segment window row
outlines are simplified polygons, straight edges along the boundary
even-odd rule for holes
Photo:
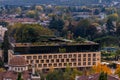
[[[57,67],[61,67],[69,65],[70,66],[83,66],[81,65],[85,66],[88,65],[86,66],[91,65],[95,65],[97,63],[95,62],[86,62],[80,63],[80,61],[77,65],[77,63],[62,63],[64,64],[60,63],[56,63],[52,64],[53,63],[49,64],[37,64],[39,65],[35,64],[38,65],[35,67],[52,67],[50,66]]]
[[[41,56],[43,55],[35,56],[28,56],[25,58],[30,59],[51,59],[55,58],[53,59],[58,58],[76,58],[77,56],[77,54],[65,54],[63,55],[47,55]],[[93,54],[78,54],[78,57],[93,57],[91,56],[96,57],[97,55],[95,53]]]

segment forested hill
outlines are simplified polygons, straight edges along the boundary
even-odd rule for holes
[[[88,5],[88,4],[95,4],[95,3],[98,3],[99,0],[0,0],[0,4],[5,5],[5,4],[8,4],[9,5],[55,4],[55,5]],[[108,2],[112,0],[103,0],[103,1],[107,1]],[[113,0],[112,1],[113,1]]]

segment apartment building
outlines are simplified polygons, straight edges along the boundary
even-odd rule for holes
[[[33,62],[35,65],[36,69],[41,70],[45,70],[45,71],[50,69],[52,67],[56,69],[62,68],[61,69],[67,68],[65,67],[68,65],[72,68],[82,68],[89,67],[87,68],[94,66],[92,65],[97,65],[97,63],[100,63],[101,59],[101,55],[99,49],[99,44],[95,43],[78,43],[72,42],[68,43],[64,42],[56,43],[52,44],[54,43],[49,43],[49,44],[42,42],[41,46],[39,43],[39,45],[35,45],[28,43],[15,43],[13,49],[14,50],[9,50],[9,61],[12,57],[16,56],[20,56],[24,57],[28,64],[31,65]]]

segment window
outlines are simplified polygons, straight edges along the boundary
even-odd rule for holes
[[[66,62],[69,62],[69,59],[66,59]]]
[[[96,62],[93,62],[93,65],[96,65]]]
[[[37,59],[37,56],[33,56],[33,59]]]
[[[27,56],[27,59],[32,59],[32,57],[31,56]]]
[[[44,60],[41,60],[41,63],[44,63]]]
[[[47,56],[44,56],[44,59],[47,59]]]
[[[91,62],[88,62],[88,65],[91,65]]]
[[[49,59],[53,58],[52,57],[52,55],[49,55]]]
[[[54,59],[52,59],[51,62],[54,62]]]
[[[99,58],[96,59],[99,61]]]
[[[69,63],[69,66],[72,66],[72,63]]]
[[[64,59],[61,59],[61,62],[64,62]]]
[[[78,59],[78,61],[81,61],[81,59]]]
[[[57,67],[57,64],[55,62],[54,67]]]
[[[88,54],[88,57],[91,57],[91,54]]]
[[[96,57],[96,54],[94,52],[93,57]]]
[[[42,59],[42,56],[38,56],[38,59]]]
[[[57,58],[57,55],[54,55],[54,58]]]
[[[76,59],[71,59],[72,62],[76,62]]]
[[[28,63],[29,63],[28,59],[27,62]]]
[[[76,58],[76,54],[72,55],[75,57],[73,58]]]
[[[79,67],[81,64],[82,63],[78,63]]]
[[[86,54],[83,54],[83,57],[86,57]]]
[[[83,58],[83,61],[86,61],[86,58]]]
[[[59,63],[59,66],[62,66],[62,63]]]
[[[59,59],[57,59],[56,62],[59,62]]]
[[[79,54],[78,57],[81,57],[81,54]]]
[[[47,67],[47,64],[44,64],[44,67]]]
[[[70,53],[69,58],[72,58],[72,55]]]
[[[46,60],[47,63],[49,63],[49,60]]]
[[[64,55],[64,58],[67,58],[67,55]]]
[[[93,58],[93,61],[96,61],[96,58]]]
[[[76,66],[76,63],[72,64],[75,66]]]
[[[39,64],[38,67],[42,67],[42,64]]]
[[[36,60],[36,63],[39,63],[39,60]]]
[[[86,65],[86,62],[83,62],[83,65]]]
[[[53,64],[49,64],[49,67],[53,66],[51,65]]]
[[[30,60],[30,63],[33,63],[33,60]]]
[[[62,55],[59,55],[59,58],[62,58]]]
[[[88,58],[88,61],[91,61],[91,58]]]
[[[67,66],[67,63],[64,63],[64,66]]]

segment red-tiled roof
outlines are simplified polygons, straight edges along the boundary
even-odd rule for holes
[[[24,57],[18,56],[16,56],[12,58],[9,63],[10,66],[26,66],[27,64],[26,59],[25,61]]]
[[[3,80],[4,78],[7,79],[17,80],[18,76],[18,73],[16,72],[11,71],[7,71],[5,72],[1,72],[0,75],[0,80]],[[26,72],[22,72],[22,78],[23,80],[27,80],[30,79],[30,75],[28,71],[24,71]]]
[[[100,74],[92,74],[94,75],[86,76],[84,75],[79,77],[77,80],[99,80],[99,78]],[[110,75],[107,76],[108,80],[120,80],[120,79],[114,76]]]

